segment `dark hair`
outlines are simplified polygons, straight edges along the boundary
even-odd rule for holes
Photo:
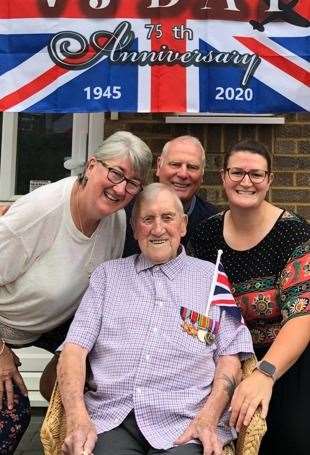
[[[265,146],[261,143],[257,141],[251,140],[244,140],[234,145],[225,153],[223,166],[224,170],[227,169],[228,160],[234,153],[239,152],[248,152],[257,154],[261,156],[266,159],[268,173],[272,172],[271,171],[271,158],[270,154]]]

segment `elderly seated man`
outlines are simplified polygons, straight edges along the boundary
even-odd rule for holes
[[[64,454],[125,455],[138,454],[221,455],[223,446],[234,439],[236,433],[228,425],[227,406],[240,371],[240,361],[252,354],[252,343],[248,328],[221,305],[212,304],[208,313],[206,308],[215,268],[214,264],[187,256],[184,247],[180,246],[181,237],[185,235],[187,218],[183,211],[183,207],[173,188],[159,182],[146,186],[136,200],[132,216],[134,234],[139,243],[141,254],[102,263],[92,275],[89,286],[76,313],[62,350],[58,367],[59,386],[67,419],[67,433],[63,448]],[[84,390],[87,355],[89,360],[90,371],[86,394]],[[221,368],[216,368],[219,358],[226,359]]]

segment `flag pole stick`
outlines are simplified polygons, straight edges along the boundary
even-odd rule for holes
[[[213,299],[216,283],[217,279],[218,269],[221,257],[223,253],[223,251],[222,250],[218,250],[217,258],[216,260],[214,272],[211,284],[210,291],[208,298],[208,299],[205,312],[205,316],[209,316],[208,315],[210,309],[211,303]]]

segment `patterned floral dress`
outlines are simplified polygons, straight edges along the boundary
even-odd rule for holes
[[[303,219],[292,213],[283,211],[270,232],[254,247],[244,251],[234,250],[227,245],[223,236],[224,212],[215,215],[197,226],[190,240],[187,252],[196,257],[215,262],[218,250],[223,249],[222,262],[225,270],[232,284],[232,291],[252,335],[255,351],[258,358],[263,357],[277,335],[281,327],[289,320],[296,317],[310,317],[310,227]],[[268,431],[259,454],[266,455],[288,454],[301,455],[310,455],[310,445],[308,437],[310,433],[309,411],[310,407],[310,350],[309,345],[297,362],[275,384],[267,420]]]

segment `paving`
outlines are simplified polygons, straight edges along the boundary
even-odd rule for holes
[[[32,408],[32,416],[31,421],[28,428],[21,441],[14,455],[44,455],[43,447],[40,441],[40,428],[47,408]]]

